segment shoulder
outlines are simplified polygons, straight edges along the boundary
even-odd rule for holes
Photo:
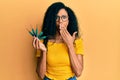
[[[74,43],[78,44],[77,43],[84,41],[83,40],[81,37],[77,37],[74,42]]]
[[[83,39],[82,38],[79,38],[75,39],[74,43],[76,54],[81,54],[82,56],[84,51],[83,47],[84,49],[83,44]]]

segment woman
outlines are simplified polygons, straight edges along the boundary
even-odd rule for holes
[[[44,80],[76,80],[76,77],[78,77],[81,75],[83,68],[83,51],[82,40],[79,34],[78,24],[77,21],[76,17],[74,13],[70,8],[65,6],[64,4],[60,2],[55,2],[57,3],[53,3],[47,10],[45,14],[44,20],[43,22],[42,31],[44,36],[47,36],[47,38],[43,40],[43,42],[38,39],[39,38],[34,37],[33,44],[33,46],[36,50],[37,48],[37,53],[38,61],[37,68],[37,72],[40,78],[41,78]]]

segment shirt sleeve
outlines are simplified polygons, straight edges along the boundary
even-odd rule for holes
[[[83,46],[83,42],[82,38],[78,38],[80,39],[76,39],[75,42],[75,50],[76,54],[79,54],[84,55],[83,50],[84,52]]]

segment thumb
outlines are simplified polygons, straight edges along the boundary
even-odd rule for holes
[[[73,36],[74,40],[75,39],[77,32],[78,31],[75,31],[72,36]]]

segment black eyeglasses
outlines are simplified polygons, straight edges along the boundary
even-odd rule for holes
[[[68,20],[68,16],[67,15],[64,15],[60,16],[56,16],[56,21],[59,21],[61,17],[62,21],[64,21],[64,22]]]

